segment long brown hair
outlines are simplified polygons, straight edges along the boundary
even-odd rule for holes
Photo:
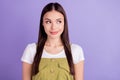
[[[61,13],[62,15],[63,13],[64,19],[64,29],[62,35],[61,33],[61,38],[64,48],[67,59],[69,65],[70,71],[70,72],[73,76],[75,74],[74,71],[74,66],[72,57],[70,44],[68,32],[68,26],[66,14],[62,6],[58,3],[50,3],[46,5],[43,9],[41,14],[40,23],[40,27],[39,25],[40,28],[39,29],[38,42],[36,45],[37,45],[36,52],[36,56],[35,54],[32,70],[32,75],[33,75],[37,74],[39,70],[38,71],[40,61],[41,59],[42,54],[45,43],[47,39],[47,34],[45,32],[43,25],[42,26],[43,20],[43,16],[44,16],[46,12],[51,11],[54,9],[55,10]]]

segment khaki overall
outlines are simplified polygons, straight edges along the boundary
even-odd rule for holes
[[[70,73],[70,72],[67,60],[66,58],[41,58],[41,61],[39,67],[39,72],[34,76],[32,76],[32,80],[73,80],[73,77]]]

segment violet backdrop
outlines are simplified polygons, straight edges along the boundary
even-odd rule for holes
[[[42,9],[47,3],[52,2],[59,2],[64,8],[67,14],[69,27],[69,33],[71,42],[74,43],[81,45],[84,51],[85,59],[85,70],[84,74],[85,80],[120,80],[120,0],[76,0],[72,1],[68,0],[0,0],[0,55],[1,53],[0,60],[0,80],[21,80],[22,74],[22,64],[20,60],[21,57],[25,48],[29,43],[36,42],[37,40],[39,28],[39,24],[40,14]]]

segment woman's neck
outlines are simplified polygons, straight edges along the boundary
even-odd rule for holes
[[[47,46],[55,47],[62,46],[63,45],[61,39],[62,38],[56,38],[54,39],[48,38],[45,44]]]

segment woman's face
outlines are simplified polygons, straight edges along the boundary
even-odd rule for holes
[[[60,12],[53,10],[51,11],[50,11],[46,13],[45,14],[43,17],[43,23],[44,29],[46,33],[48,38],[60,38],[61,35],[64,29],[64,17]]]

